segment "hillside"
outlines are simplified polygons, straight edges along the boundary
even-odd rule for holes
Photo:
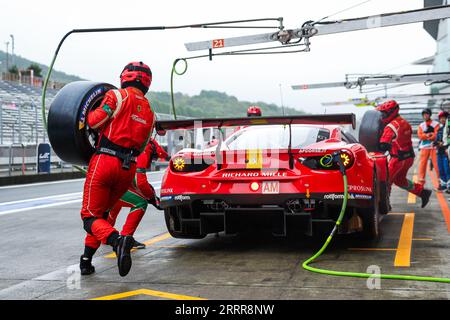
[[[42,75],[44,76],[47,74],[48,68],[47,66],[27,59],[17,55],[14,55],[15,65],[20,69],[25,69],[29,67],[33,63],[37,64],[43,69]],[[69,75],[63,72],[58,71],[53,69],[52,76],[52,80],[63,83],[66,83],[79,80],[83,80],[79,77],[74,75]],[[0,50],[0,71],[5,73],[6,69],[6,52]],[[11,67],[11,54],[9,57],[10,65]]]
[[[175,93],[175,100],[177,115],[192,117],[235,117],[246,116],[246,110],[251,105],[256,105],[260,106],[264,115],[282,115],[282,109],[277,105],[260,102],[239,101],[236,97],[228,95],[223,92],[202,90],[199,95],[190,96],[182,93]],[[148,97],[153,107],[156,112],[170,114],[171,112],[171,98],[169,92],[150,92]],[[79,77],[74,75],[69,75],[63,72],[53,70],[52,75],[52,80],[59,82],[66,83],[74,81],[83,80]],[[19,69],[25,69],[35,62],[22,57],[15,55],[15,63]],[[6,53],[0,50],[0,72],[4,72],[6,68]],[[304,112],[285,107],[285,114],[290,115],[303,114]],[[46,75],[48,68],[46,65],[37,63],[43,70],[42,74]]]
[[[180,93],[175,93],[175,102],[177,115],[181,115],[191,117],[237,117],[246,116],[246,110],[251,105],[257,105],[261,107],[263,115],[282,115],[282,108],[274,104],[270,104],[263,102],[256,102],[240,101],[235,97],[222,92],[202,90],[199,95],[191,96]],[[152,92],[147,95],[155,111],[162,113],[171,113],[171,100],[170,93],[166,92]],[[285,107],[285,115],[293,115],[304,114],[304,112]]]

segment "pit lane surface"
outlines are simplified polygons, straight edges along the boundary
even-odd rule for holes
[[[233,236],[211,235],[201,240],[183,240],[171,238],[167,233],[162,212],[149,208],[135,237],[147,243],[147,249],[133,252],[133,266],[129,275],[123,279],[118,275],[116,261],[106,246],[100,249],[94,261],[97,272],[89,277],[79,277],[78,264],[83,247],[84,233],[79,215],[83,180],[0,188],[0,224],[2,228],[2,243],[0,253],[0,299],[194,299],[425,299],[450,299],[450,284],[387,280],[382,280],[379,286],[372,280],[369,288],[365,279],[335,277],[311,273],[301,268],[301,263],[312,255],[322,244],[322,239],[293,239],[275,238],[268,234],[252,234]],[[335,270],[363,272],[380,268],[382,273],[410,274],[443,277],[450,277],[449,225],[450,219],[447,203],[448,195],[434,193],[426,209],[420,209],[420,200],[395,187],[392,196],[393,212],[382,221],[383,236],[379,242],[362,242],[351,237],[340,236],[320,259],[316,266]],[[163,173],[151,173],[148,180],[155,182],[160,181]],[[117,224],[122,224],[128,210],[123,209]]]

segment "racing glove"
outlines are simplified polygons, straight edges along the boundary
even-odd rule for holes
[[[160,198],[155,195],[153,198],[148,200],[148,203],[152,205],[158,210],[163,210],[160,206]]]
[[[379,143],[379,149],[382,151],[387,152],[385,151],[390,151],[392,147],[393,146],[389,143],[388,143],[383,142]]]

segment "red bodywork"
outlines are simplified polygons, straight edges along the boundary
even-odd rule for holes
[[[387,176],[387,166],[386,157],[381,154],[370,154],[338,125],[307,125],[313,127],[328,130],[330,136],[324,140],[295,149],[291,148],[264,150],[222,150],[211,148],[204,151],[185,149],[173,156],[162,180],[161,193],[161,205],[175,220],[175,228],[189,233],[193,232],[202,235],[214,232],[225,231],[229,233],[235,233],[243,218],[249,218],[251,224],[268,217],[274,226],[273,233],[285,236],[291,218],[306,221],[305,233],[311,234],[313,222],[323,221],[331,222],[336,220],[343,198],[344,188],[342,176],[338,169],[313,168],[308,163],[309,159],[319,159],[336,151],[344,151],[353,158],[353,163],[346,170],[349,188],[348,210],[373,206],[375,190],[379,193],[381,188],[385,188]],[[178,172],[174,166],[179,166],[179,159],[183,159],[188,171]],[[224,143],[234,138],[232,134]],[[249,127],[244,130],[251,130],[256,127]]]

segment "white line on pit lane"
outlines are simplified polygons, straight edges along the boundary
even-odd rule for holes
[[[77,179],[61,180],[56,181],[42,182],[26,184],[15,185],[1,186],[0,189],[11,189],[16,188],[31,187],[44,185],[48,185],[65,183],[69,183],[73,182],[73,183],[81,181],[82,181],[86,178],[81,178]]]
[[[12,205],[22,203],[33,202],[37,201],[50,199],[53,200],[64,200],[64,198],[69,198],[80,197],[82,194],[82,192],[77,192],[73,193],[64,194],[49,196],[36,198],[26,199],[0,203],[0,210],[2,206]]]
[[[5,189],[21,188],[28,187],[57,184],[66,183],[72,183],[79,182],[85,180],[85,178],[79,178],[77,179],[72,179],[53,181],[45,182],[41,182],[26,184],[14,185],[2,186],[1,185],[0,190]],[[146,176],[150,176],[158,174],[164,174],[164,171],[155,171],[153,172],[148,172]]]
[[[76,192],[78,193],[73,193],[58,195],[37,198],[29,199],[0,203],[0,216],[8,214],[39,209],[70,204],[81,202],[82,198],[82,192]],[[2,211],[2,207],[10,207],[16,205],[25,204],[29,203],[30,205],[21,208],[6,210]],[[151,181],[150,184],[152,184],[155,190],[160,190],[161,181]],[[32,205],[41,202],[46,202],[49,201],[57,201],[53,203],[49,203]]]

